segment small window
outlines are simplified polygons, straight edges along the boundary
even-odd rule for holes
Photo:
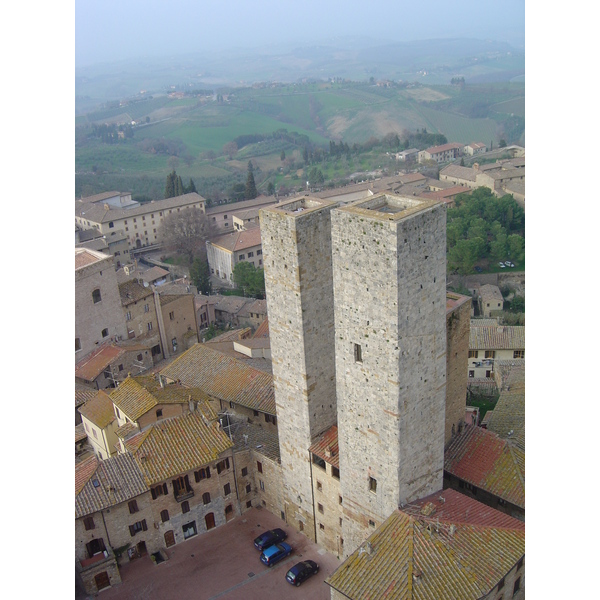
[[[524,359],[525,357],[525,351],[523,350],[515,350],[513,353],[513,358],[520,358]]]
[[[211,501],[210,493],[206,492],[205,492],[202,497],[203,501],[203,504],[208,505]]]
[[[369,520],[369,526],[374,528],[375,526],[375,522],[373,520]]]
[[[175,316],[174,315],[174,311],[171,311],[169,314],[169,316],[170,320],[174,320]]]
[[[375,478],[371,477],[369,477],[369,490],[372,492],[376,493],[377,489],[377,481]]]
[[[185,501],[181,503],[182,513],[184,514],[190,511],[189,501]]]
[[[341,506],[343,502],[343,498],[340,494],[338,497],[338,501]]]
[[[486,350],[485,353],[485,358],[487,359],[491,358],[491,359],[495,358],[495,351],[493,350]]]
[[[251,502],[250,500],[246,502],[246,508],[251,508],[252,506],[252,500]]]
[[[339,526],[342,527],[343,525],[343,519],[341,516],[339,519]]]
[[[156,412],[156,417],[159,418],[163,416],[163,410],[161,409],[157,409]]]
[[[222,471],[227,470],[230,468],[229,458],[226,458],[218,463],[217,464],[217,472],[219,475]]]
[[[143,360],[143,356],[142,354],[138,354],[136,358],[137,361],[141,361]]]
[[[230,483],[228,483],[224,485],[224,496],[227,496],[231,494],[231,488]]]
[[[161,516],[161,520],[163,523],[169,521],[170,518],[169,513],[167,509],[165,509],[161,511],[160,516]]]
[[[249,253],[248,251],[248,258],[250,258],[254,256],[254,252],[250,251]]]
[[[98,288],[94,290],[93,289],[92,296],[93,302],[94,304],[100,302],[101,300],[101,296],[100,289]]]
[[[313,464],[317,465],[323,469],[326,469],[326,464],[324,460],[315,454],[313,452],[312,456],[312,460]]]
[[[320,523],[319,522],[319,526],[320,530],[324,531],[325,529],[325,528],[324,524]]]
[[[332,477],[333,477],[339,480],[340,476],[340,473],[339,468],[332,466]]]
[[[469,370],[468,374],[469,378],[474,378],[474,370]]]
[[[318,509],[319,513],[324,514],[324,508],[322,504],[320,503],[318,503]]]
[[[505,579],[503,577],[498,584],[497,588],[499,592],[502,588],[503,589],[505,583]]]
[[[362,362],[362,349],[360,344],[354,344],[354,356],[355,362]]]
[[[109,334],[108,328],[104,328],[101,333],[102,337],[103,338],[107,337]]]
[[[238,260],[244,260],[245,258],[245,254],[240,254],[238,258]]]
[[[317,489],[318,491],[322,491],[322,483],[319,481],[317,481]]]
[[[260,485],[260,489],[263,491],[265,491],[265,489],[264,482],[261,480],[259,480]]]
[[[247,467],[243,467],[245,468],[242,468],[241,475],[243,476],[247,476],[248,472],[248,471]]]
[[[225,514],[227,515],[231,515],[233,512],[233,507],[230,503],[225,509]]]
[[[251,485],[249,482],[246,486],[245,491],[246,489],[246,493],[250,493],[252,488],[251,489]]]
[[[129,526],[130,534],[132,537],[134,536],[138,533],[142,531],[147,531],[147,526],[145,518],[143,521],[137,522],[132,525]]]
[[[299,521],[299,531],[301,531],[301,533],[304,529],[304,523],[301,521]]]
[[[513,591],[513,596],[515,596],[520,589],[520,581],[521,577],[517,578],[514,584]]]
[[[149,304],[145,304],[144,307],[144,311],[145,313],[149,312]]]
[[[139,511],[136,500],[134,499],[135,500],[131,500],[128,504],[130,515]]]
[[[123,371],[124,367],[124,365],[123,364],[119,364],[118,366],[118,370],[119,372]]]
[[[153,328],[152,322],[148,322],[147,327],[148,331],[151,331]]]
[[[86,531],[95,529],[95,524],[93,518],[94,517],[87,517],[83,519],[83,523]]]
[[[522,558],[518,561],[517,566],[517,571],[521,569],[523,566],[524,562],[524,558]]]
[[[81,350],[81,343],[80,338],[75,338],[75,351],[77,351]]]
[[[263,473],[262,464],[261,462],[257,461],[257,469],[259,473]]]
[[[476,350],[469,350],[468,354],[468,358],[478,358],[478,351]]]
[[[112,222],[109,222],[108,227],[110,228],[114,228],[114,222],[110,221]]]

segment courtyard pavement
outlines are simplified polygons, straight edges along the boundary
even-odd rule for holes
[[[317,600],[330,600],[330,587],[323,582],[342,562],[334,555],[330,554],[280,519],[267,511],[253,508],[226,524],[167,549],[169,560],[158,564],[153,563],[149,555],[125,564],[120,569],[122,583],[101,591],[95,596],[105,600],[185,600],[189,599],[206,600],[258,600],[290,598]],[[260,552],[253,547],[253,539],[264,531],[281,526],[288,534],[287,542],[293,547],[292,555],[270,568],[265,566],[259,561]],[[285,579],[286,571],[297,562],[310,558],[319,564],[320,571],[297,588],[289,584]],[[81,599],[92,596],[76,596]]]

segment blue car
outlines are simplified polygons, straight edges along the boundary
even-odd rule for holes
[[[263,551],[259,559],[266,565],[270,567],[286,557],[289,556],[292,551],[292,547],[285,542],[281,542],[281,543],[273,545]]]
[[[300,586],[302,582],[318,572],[319,568],[318,564],[311,560],[306,560],[296,564],[286,573],[286,579],[291,585]]]
[[[254,544],[255,548],[261,551],[273,545],[283,541],[287,538],[287,533],[283,530],[279,528],[274,528],[276,529],[266,531],[264,532],[254,540]]]

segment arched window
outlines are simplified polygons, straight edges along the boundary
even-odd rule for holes
[[[205,505],[210,503],[211,502],[210,493],[206,492],[202,495],[203,502]]]
[[[92,296],[93,302],[94,304],[100,302],[101,300],[101,296],[100,289],[98,288],[94,290],[93,289]]]
[[[163,523],[168,521],[170,517],[169,518],[169,514],[168,510],[164,509],[166,510],[162,510],[160,514],[161,515],[161,519]]]

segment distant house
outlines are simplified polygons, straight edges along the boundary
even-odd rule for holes
[[[448,162],[457,159],[462,153],[463,145],[458,143],[449,143],[442,145],[428,148],[425,150],[419,152],[418,157],[419,164],[427,160],[432,160],[438,163]]]
[[[208,263],[211,274],[233,286],[233,271],[238,262],[249,262],[259,269],[263,267],[261,235],[259,226],[246,230],[237,230],[225,235],[220,236],[206,242]]]
[[[140,274],[140,278],[145,284],[159,286],[167,282],[169,275],[169,271],[157,266],[155,266]]]
[[[486,152],[487,148],[484,143],[476,142],[472,143],[464,146],[463,152],[465,155],[472,156],[477,154],[481,154]]]
[[[479,287],[477,295],[477,303],[478,301],[480,315],[484,317],[493,317],[503,310],[504,303],[504,299],[498,286],[489,284],[486,284]]]
[[[418,157],[419,151],[418,149],[412,148],[410,149],[404,150],[400,152],[396,153],[395,157],[397,161],[405,162],[416,161]]]
[[[477,326],[477,320],[471,321],[469,345],[468,378],[492,378],[494,374],[494,367],[495,361],[500,360],[520,359],[525,358],[525,326]]]

